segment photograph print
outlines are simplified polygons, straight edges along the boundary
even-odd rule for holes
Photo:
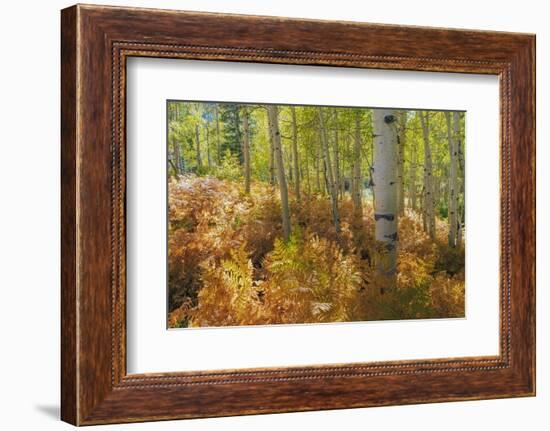
[[[168,260],[168,328],[219,327],[251,325],[301,324],[465,317],[465,112],[386,108],[289,105],[169,100],[167,104]]]

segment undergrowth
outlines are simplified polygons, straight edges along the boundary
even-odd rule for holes
[[[373,259],[378,247],[374,237],[374,220],[371,203],[363,201],[363,217],[356,217],[350,197],[345,195],[340,203],[341,233],[333,228],[328,197],[322,195],[304,196],[299,204],[291,195],[292,236],[286,243],[282,241],[282,233],[280,203],[276,189],[264,183],[253,183],[250,195],[242,194],[242,183],[230,180],[187,175],[169,183],[169,236],[168,240],[169,298],[169,327],[235,326],[247,325],[461,317],[464,313],[464,248],[452,249],[446,243],[446,224],[438,219],[435,241],[423,232],[421,215],[409,210],[399,218],[399,236],[397,280],[395,289],[381,293],[382,284],[375,272]]]

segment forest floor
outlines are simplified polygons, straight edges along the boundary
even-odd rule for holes
[[[342,196],[339,204],[341,230],[338,234],[333,226],[328,196],[321,194],[303,194],[299,203],[291,193],[290,202],[292,235],[288,242],[282,240],[281,211],[278,190],[267,183],[253,182],[250,194],[244,195],[242,182],[187,175],[169,181],[169,235],[168,239],[169,279],[169,327],[193,327],[332,322],[464,317],[464,247],[452,248],[447,245],[447,220],[437,219],[435,239],[431,239],[423,230],[421,215],[408,208],[398,221],[398,257],[396,287],[390,291],[381,292],[382,285],[375,268],[376,258],[383,253],[383,248],[374,239],[374,221],[372,201],[364,199],[362,217],[357,217],[349,194]]]

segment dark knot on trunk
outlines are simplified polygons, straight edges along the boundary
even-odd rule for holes
[[[389,221],[393,221],[394,219],[394,214],[385,214],[375,213],[374,217],[375,219],[375,221],[377,221],[381,219],[385,219]]]
[[[386,124],[390,124],[396,121],[396,119],[394,115],[388,115],[384,116],[384,121]]]

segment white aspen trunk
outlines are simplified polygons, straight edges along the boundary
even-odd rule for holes
[[[318,143],[316,146],[315,164],[316,170],[316,177],[317,189],[318,193],[323,193],[323,189],[321,186],[321,162],[322,164],[321,155],[321,149],[322,145],[321,141],[320,132],[319,133],[319,138]]]
[[[449,172],[448,205],[448,220],[449,224],[448,243],[450,247],[457,247],[458,212],[457,167],[458,150],[456,147],[456,140],[453,135],[451,115],[448,111],[445,115],[447,125],[447,129],[450,161]],[[455,122],[455,127],[459,125],[453,114],[453,119]]]
[[[287,157],[284,159],[285,165],[289,167],[288,170],[287,179],[289,183],[294,184],[294,169],[293,156],[292,149],[291,147],[291,151],[283,154],[283,157]],[[292,144],[291,142],[291,146],[292,148]]]
[[[176,176],[180,176],[182,172],[181,167],[181,160],[179,144],[176,139],[172,136],[173,156],[174,161],[173,165],[175,172]]]
[[[429,128],[428,115],[421,112],[419,112],[423,131],[424,153],[424,191],[423,202],[425,213],[427,234],[433,239],[435,238],[435,218],[434,203],[433,180],[433,173],[431,152],[429,136]]]
[[[221,165],[221,154],[220,135],[219,114],[219,107],[217,103],[215,107],[216,128],[216,147],[217,161],[217,165]]]
[[[207,124],[206,131],[206,141],[207,153],[207,157],[208,167],[210,168],[212,165],[211,152],[210,147],[210,143],[209,128]]]
[[[245,190],[245,194],[250,194],[251,171],[250,168],[250,153],[249,130],[249,114],[245,106],[243,114],[243,148],[244,170]]]
[[[405,185],[404,160],[405,137],[406,127],[406,111],[402,111],[398,113],[399,121],[398,148],[398,211],[399,215],[404,215],[405,203]]]
[[[417,192],[416,187],[416,169],[417,161],[416,142],[413,141],[411,144],[411,157],[409,167],[409,206],[414,210],[416,210],[416,196]]]
[[[195,127],[196,143],[196,155],[197,167],[200,168],[202,167],[202,162],[200,144],[200,128],[198,124],[197,123]]]
[[[426,170],[424,170],[423,182],[422,189],[422,193],[420,193],[420,208],[422,211],[422,227],[424,230],[424,232],[428,232],[428,216],[426,211],[426,205],[423,204],[426,200]]]
[[[300,187],[300,175],[299,166],[298,143],[298,139],[297,124],[295,107],[291,105],[292,123],[292,149],[294,165],[294,182],[295,194],[297,202],[299,203],[301,202]]]
[[[460,248],[462,245],[462,222],[463,224],[462,216],[460,211],[458,211],[457,218],[457,232],[456,243],[456,247]]]
[[[441,188],[441,192],[443,197],[443,201],[448,202],[449,200],[449,191],[450,187],[449,180],[449,176],[450,172],[447,172],[446,178],[446,182],[444,182],[444,186]]]
[[[397,260],[398,235],[397,231],[398,223],[398,189],[397,185],[398,161],[396,118],[393,110],[373,109],[374,138],[374,165],[373,178],[375,194],[374,208],[375,228],[375,239],[384,244],[385,250],[377,259],[377,271],[383,282],[381,289],[382,293],[395,287]]]
[[[338,118],[338,111],[335,111],[335,116],[334,123],[335,121],[334,140],[334,144],[333,151],[334,155],[335,179],[335,184],[337,196],[338,198],[340,195],[340,189],[341,179],[340,166],[339,143],[339,132],[338,127],[339,129]]]
[[[361,171],[361,115],[359,111],[356,111],[355,116],[355,131],[353,151],[353,169],[352,196],[354,204],[355,216],[362,219],[362,199],[363,183]]]
[[[432,187],[433,193],[434,211],[434,215],[437,211],[437,207],[440,200],[440,189],[441,181],[440,177],[433,172],[433,165],[432,168]]]
[[[290,213],[288,198],[288,191],[284,168],[280,134],[278,122],[278,107],[275,105],[267,105],[268,116],[268,120],[271,132],[270,135],[272,139],[273,152],[276,171],[280,191],[282,218],[283,237],[285,241],[289,240],[291,232]]]
[[[340,231],[340,220],[338,206],[338,191],[334,180],[329,147],[328,136],[322,108],[318,108],[318,114],[321,131],[321,135],[323,146],[323,151],[325,166],[326,178],[329,194],[331,199],[333,223],[338,234]]]
[[[463,226],[464,218],[464,206],[459,204],[459,197],[464,195],[464,156],[462,148],[462,137],[460,131],[460,113],[456,112],[454,114],[454,133],[455,147],[457,154],[456,161],[457,159],[457,187],[456,185],[457,193],[456,199],[457,211],[457,247],[461,247],[462,245]],[[458,170],[459,168],[462,180],[459,185],[458,174]]]
[[[341,197],[343,198],[345,194],[346,184],[347,179],[346,174],[346,158],[349,153],[348,149],[349,147],[349,132],[344,133],[344,145],[341,158],[341,176],[340,189]]]
[[[274,149],[274,138],[272,135],[272,128],[270,124],[269,127],[269,148],[269,181],[271,185],[275,185],[275,170]]]

